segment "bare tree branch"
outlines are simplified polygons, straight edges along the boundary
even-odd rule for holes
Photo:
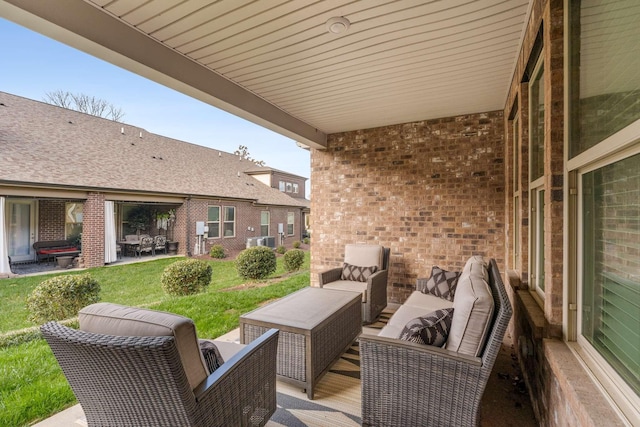
[[[241,160],[244,159],[249,161],[252,162],[258,166],[265,166],[265,162],[261,160],[259,161],[254,159],[250,156],[248,151],[248,147],[243,145],[240,145],[238,149],[234,152],[234,154],[239,156]]]
[[[121,122],[124,116],[124,112],[120,108],[113,105],[104,100],[81,93],[75,94],[65,91],[58,90],[54,92],[46,92],[44,101],[51,104],[65,108],[74,110],[99,117],[110,119],[117,122]]]

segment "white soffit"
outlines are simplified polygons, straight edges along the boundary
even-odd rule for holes
[[[45,6],[48,2],[33,2],[26,0],[4,0],[92,42],[73,40],[13,12],[6,17],[34,29],[260,124],[313,146],[323,146],[327,134],[407,122],[503,109],[518,54],[529,9],[528,0],[351,1],[341,0],[310,1],[306,0],[219,1],[201,0],[182,1],[160,0],[56,0],[54,8]],[[332,17],[345,17],[350,23],[348,30],[340,34],[327,32],[326,23]],[[100,25],[80,25],[89,16]],[[0,15],[7,15],[6,8],[0,6]],[[156,44],[158,49],[150,49],[148,43]],[[87,13],[88,3],[95,11]]]

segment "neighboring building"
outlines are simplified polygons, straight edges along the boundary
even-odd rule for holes
[[[310,201],[305,198],[306,192],[306,178],[291,174],[287,172],[267,167],[258,167],[255,169],[250,169],[244,172],[250,175],[269,186],[277,189],[298,200],[302,203],[306,203],[306,208],[302,211],[303,219],[301,222],[303,237],[309,235],[310,231]]]
[[[278,191],[254,176],[274,173],[273,169],[261,167],[236,155],[156,135],[137,127],[0,92],[0,196],[5,198],[6,247],[13,262],[35,260],[33,243],[44,240],[81,239],[83,264],[88,267],[102,265],[113,260],[109,250],[110,240],[119,240],[129,233],[164,234],[178,245],[178,252],[183,254],[206,253],[214,243],[233,250],[245,248],[249,237],[273,236],[275,244],[301,239],[310,203],[304,196],[305,178],[278,171],[278,175],[295,182],[302,195]],[[202,235],[197,235],[197,223],[207,227]],[[141,214],[143,224],[139,224],[133,213]]]

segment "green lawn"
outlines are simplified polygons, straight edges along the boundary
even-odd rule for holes
[[[239,315],[253,309],[270,300],[279,298],[309,285],[309,255],[307,251],[304,264],[300,272],[285,274],[280,256],[277,271],[264,283],[246,283],[237,276],[233,261],[211,261],[213,275],[211,284],[205,292],[197,295],[182,297],[171,297],[164,294],[160,286],[160,277],[164,268],[178,259],[172,258],[119,266],[94,268],[82,272],[89,272],[101,284],[101,300],[128,305],[142,306],[184,315],[194,320],[199,338],[215,338],[237,327]],[[0,348],[0,426],[25,426],[47,417],[75,403],[75,399],[45,340],[38,339],[29,342]],[[34,287],[52,275],[0,280],[0,334],[33,326],[27,319],[24,300]],[[70,272],[64,274],[78,274],[81,272]]]

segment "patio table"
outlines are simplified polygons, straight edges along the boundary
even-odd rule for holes
[[[279,379],[298,385],[305,389],[309,400],[313,399],[315,386],[329,368],[353,342],[362,330],[361,293],[308,287],[279,300],[240,316],[240,339],[242,343],[251,342],[268,329],[275,328],[280,330],[278,347],[276,372]]]

